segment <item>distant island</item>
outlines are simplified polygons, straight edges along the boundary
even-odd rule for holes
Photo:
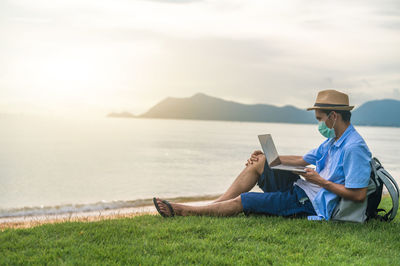
[[[128,112],[116,113],[111,113],[106,116],[110,117],[131,118],[151,118],[174,119],[209,120],[236,121],[263,122],[290,123],[315,123],[314,113],[289,105],[281,107],[265,104],[244,104],[231,101],[228,101],[201,93],[198,93],[188,98],[176,98],[168,97],[157,104],[141,115],[136,116]],[[368,101],[352,111],[352,123],[359,125],[400,127],[400,101],[391,99]]]
[[[135,118],[136,116],[128,112],[121,112],[119,113],[113,112],[109,114],[106,116],[111,117],[118,117],[131,118]]]

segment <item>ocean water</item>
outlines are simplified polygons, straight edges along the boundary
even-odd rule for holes
[[[317,146],[324,140],[317,131],[317,125],[237,122],[181,120],[101,118],[90,120],[80,120],[40,117],[18,116],[0,116],[0,217],[108,209],[120,207],[131,207],[155,196],[172,198],[179,197],[195,197],[223,193],[245,166],[245,162],[253,151],[260,148],[258,141],[257,134],[271,133],[280,154],[300,155]],[[378,157],[389,172],[400,182],[400,173],[400,128],[376,127],[360,127],[355,127],[367,142],[374,156]]]

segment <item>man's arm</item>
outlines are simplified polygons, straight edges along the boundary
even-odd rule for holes
[[[300,166],[306,166],[310,164],[305,161],[304,160],[302,156],[288,155],[282,155],[284,156],[279,156],[279,158],[281,162],[281,164],[289,165]]]
[[[281,164],[291,165],[298,166],[306,166],[310,164],[303,160],[303,157],[301,156],[289,155],[285,156],[279,156],[279,157]],[[255,150],[251,156],[251,158],[247,160],[246,167],[248,164],[252,164],[252,162],[258,161],[258,156],[261,154],[263,154],[263,152],[259,150]]]
[[[367,188],[347,188],[343,185],[334,183],[323,178],[314,170],[312,169],[306,169],[306,173],[298,173],[301,175],[308,181],[318,185],[330,191],[343,198],[357,202],[362,202],[366,199],[367,193]]]

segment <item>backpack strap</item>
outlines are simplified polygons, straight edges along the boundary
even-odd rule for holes
[[[399,198],[399,188],[394,178],[383,168],[379,170],[382,171],[389,180],[390,178],[391,183],[393,183],[393,185],[394,185],[396,189],[397,195]]]
[[[376,186],[378,186],[377,181],[376,179],[378,175],[377,174],[377,170],[381,168],[382,167],[380,162],[375,156],[370,162],[371,167],[373,172],[373,175],[371,175],[372,179],[374,182]]]
[[[380,168],[377,172],[377,178],[379,178],[383,183],[387,189],[391,197],[392,201],[392,209],[384,215],[383,219],[389,221],[393,220],[397,213],[399,205],[399,189],[396,182],[393,178],[384,168]]]

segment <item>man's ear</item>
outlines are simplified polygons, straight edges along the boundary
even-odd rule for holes
[[[333,121],[334,121],[338,119],[338,113],[336,111],[332,111],[332,116],[331,114],[332,120]]]

